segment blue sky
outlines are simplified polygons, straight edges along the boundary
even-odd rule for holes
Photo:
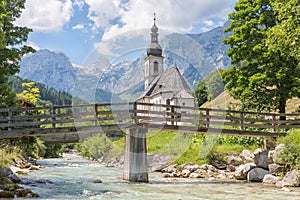
[[[16,21],[16,25],[31,27],[33,31],[29,36],[28,43],[37,49],[49,49],[55,51],[63,51],[75,64],[82,64],[91,51],[100,44],[114,37],[126,32],[141,29],[148,29],[152,26],[153,12],[156,12],[157,18],[157,23],[160,29],[165,29],[183,33],[198,33],[209,30],[224,23],[227,19],[228,13],[232,12],[235,4],[237,0],[172,0],[105,0],[26,0],[25,9],[22,14],[21,18]]]

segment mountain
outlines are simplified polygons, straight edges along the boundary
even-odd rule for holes
[[[35,53],[27,55],[21,60],[20,65],[21,66],[19,76],[24,79],[29,79],[41,83],[45,84],[46,86],[54,88],[60,91],[64,91],[72,94],[72,89],[75,83],[77,75],[77,69],[73,65],[68,57],[64,53],[60,52],[53,52],[49,50],[40,50]]]
[[[141,55],[134,60],[123,60],[117,63],[110,63],[106,57],[100,56],[94,63],[86,65],[80,66],[73,64],[67,56],[61,52],[54,52],[47,50],[40,50],[33,54],[25,56],[20,63],[21,67],[19,75],[21,77],[45,84],[48,87],[52,87],[60,91],[66,91],[87,101],[92,102],[103,102],[122,101],[121,99],[133,101],[144,89],[144,61],[145,55]],[[227,46],[222,43],[222,39],[228,36],[222,30],[229,24],[224,24],[224,26],[216,28],[210,31],[198,34],[192,34],[184,35],[175,33],[167,35],[161,43],[162,48],[164,49],[165,63],[166,68],[176,65],[187,81],[192,90],[197,86],[198,81],[217,68],[227,69],[230,65],[230,59],[226,56]]]

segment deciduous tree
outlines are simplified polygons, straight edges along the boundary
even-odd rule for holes
[[[224,40],[224,43],[230,45],[230,49],[227,52],[232,61],[232,67],[222,74],[227,85],[226,86],[234,98],[241,100],[243,105],[243,109],[277,111],[281,113],[285,113],[286,101],[293,97],[300,97],[300,90],[299,42],[299,0],[239,0],[235,6],[235,12],[229,15],[230,25],[225,31],[233,34]]]
[[[22,9],[24,9],[25,0],[0,0],[0,63],[0,107],[7,107],[12,106],[14,102],[15,96],[13,92],[8,85],[8,77],[15,74],[15,73],[19,72],[19,62],[23,55],[34,51],[31,47],[24,45],[28,38],[28,34],[32,31],[30,28],[24,27],[15,26],[14,21],[21,16]]]

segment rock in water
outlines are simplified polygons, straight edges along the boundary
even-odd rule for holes
[[[265,176],[265,175],[269,174],[269,171],[262,168],[256,167],[258,168],[254,168],[248,172],[247,179],[248,181],[253,182],[262,182]]]

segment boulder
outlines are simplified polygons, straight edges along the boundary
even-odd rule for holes
[[[190,176],[191,172],[190,170],[186,169],[185,169],[181,171],[181,176],[185,178],[188,178]]]
[[[262,182],[265,175],[269,174],[269,171],[262,168],[257,167],[252,169],[248,172],[247,176],[247,180],[250,182]]]
[[[284,144],[280,144],[276,146],[273,154],[273,159],[274,163],[281,165],[284,165],[285,163],[285,162],[280,156],[280,155],[283,151],[283,149],[285,145]]]
[[[164,178],[174,178],[174,175],[170,173],[163,173],[162,176]]]
[[[217,160],[212,160],[211,164],[218,169],[223,170],[227,168],[227,166],[223,161]]]
[[[204,178],[207,177],[203,174],[196,172],[194,172],[190,174],[189,178]]]
[[[7,169],[4,169],[5,176],[13,182],[16,183],[20,183],[21,181],[21,179],[15,174],[14,173],[10,168],[5,168]]]
[[[269,164],[272,164],[273,162],[272,156],[274,152],[269,150],[256,150],[254,154],[254,163],[259,167],[266,169],[268,169]]]
[[[204,170],[208,170],[213,172],[217,172],[219,170],[217,168],[212,165],[206,164],[204,164],[199,167],[199,168]]]
[[[159,154],[150,154],[147,156],[148,166],[149,172],[160,172],[163,168],[167,167],[170,161],[173,157],[174,156],[166,156]]]
[[[263,179],[263,183],[270,184],[275,184],[279,181],[279,177],[277,176],[275,176],[271,174],[266,174]]]
[[[277,175],[280,173],[283,173],[284,171],[284,167],[280,165],[274,163],[269,165],[269,170],[270,174]]]
[[[248,163],[241,165],[237,167],[235,172],[234,173],[234,177],[239,180],[245,180],[247,179],[247,175],[250,170],[256,167],[257,166],[253,163]]]
[[[239,155],[244,162],[245,163],[253,163],[254,161],[254,154],[252,153],[248,150],[243,150]]]
[[[287,172],[282,181],[277,182],[276,185],[278,187],[299,187],[300,185],[300,171],[296,170],[292,170],[292,171]]]
[[[230,165],[237,166],[243,164],[243,161],[241,157],[237,156],[228,156],[227,159],[227,163]]]
[[[161,171],[164,173],[173,173],[177,172],[177,164],[173,164],[167,167],[162,169]]]

